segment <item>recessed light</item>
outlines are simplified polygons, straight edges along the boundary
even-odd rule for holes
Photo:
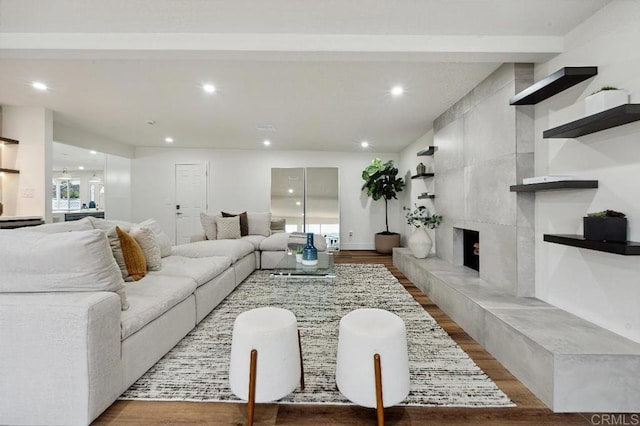
[[[297,206],[300,206],[301,204],[300,200],[299,202],[298,200],[296,203]]]
[[[289,193],[293,193],[295,191],[291,188],[289,189],[288,190]]]
[[[45,91],[48,89],[47,85],[41,82],[33,82],[32,85],[32,87],[38,90]]]
[[[93,150],[92,151],[91,149],[90,154],[95,155],[97,154],[97,151]]]
[[[404,92],[404,88],[401,86],[394,86],[391,90],[391,94],[394,96],[401,96]]]
[[[83,166],[78,166],[79,171],[80,170],[84,170],[86,168]]]
[[[272,145],[271,144],[270,140],[264,140],[263,143],[263,145],[268,146]]]
[[[165,140],[165,142],[169,143],[173,143],[174,141],[175,140],[171,137],[166,137]]]
[[[216,90],[215,86],[212,84],[207,83],[202,86],[203,90],[207,93],[214,93]]]
[[[361,143],[361,147],[363,148],[367,148],[369,145],[370,144],[366,141],[362,141]]]

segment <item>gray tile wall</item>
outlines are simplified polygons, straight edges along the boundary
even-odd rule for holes
[[[434,158],[434,189],[438,196],[436,203],[437,213],[443,215],[444,219],[436,234],[437,256],[455,265],[461,264],[461,239],[454,227],[480,231],[480,277],[490,282],[506,293],[517,296],[534,296],[534,197],[528,193],[519,195],[509,191],[509,186],[521,182],[522,178],[534,175],[534,133],[533,106],[517,107],[509,105],[509,98],[533,83],[533,64],[504,64],[438,118],[434,123],[434,143],[438,148]]]

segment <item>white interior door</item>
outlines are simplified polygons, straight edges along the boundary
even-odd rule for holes
[[[176,240],[177,244],[189,243],[191,235],[197,234],[202,232],[202,227],[199,218],[200,213],[207,211],[207,164],[176,164],[175,169],[176,207],[175,218]]]

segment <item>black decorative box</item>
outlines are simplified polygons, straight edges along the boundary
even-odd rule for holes
[[[583,220],[584,234],[584,238],[588,240],[605,241],[627,241],[627,218],[621,217],[584,217]]]

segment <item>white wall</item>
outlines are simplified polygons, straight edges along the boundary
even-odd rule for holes
[[[427,148],[433,144],[433,129],[432,129],[401,151],[398,166],[400,172],[399,174],[404,177],[407,185],[399,197],[402,205],[413,209],[414,204],[426,206],[430,214],[437,214],[434,199],[422,199],[418,200],[418,196],[425,192],[434,193],[434,179],[416,179],[412,180],[411,176],[417,174],[417,167],[419,163],[423,163],[428,173],[433,171],[433,156],[417,156],[417,152]],[[415,228],[407,224],[405,219],[402,232],[403,236],[402,241],[403,246],[407,246],[407,238],[412,233]],[[432,248],[432,252],[436,251],[435,242],[435,230],[427,229],[434,243]],[[403,220],[406,212],[401,212]]]
[[[50,189],[51,175],[50,167],[52,155],[52,112],[44,108],[34,107],[3,106],[2,122],[3,136],[20,141],[19,145],[8,146],[3,149],[3,166],[7,168],[18,169],[21,174],[4,174],[2,186],[2,198],[4,206],[4,216],[37,216],[51,221],[51,193]]]
[[[175,236],[174,165],[178,163],[209,162],[208,212],[215,213],[222,211],[270,211],[270,179],[272,167],[339,167],[341,249],[374,249],[374,234],[384,230],[384,201],[373,202],[361,190],[362,183],[361,174],[363,169],[377,156],[386,161],[391,159],[397,162],[399,156],[391,154],[327,152],[248,150],[181,149],[173,148],[141,148],[137,149],[132,165],[133,221],[140,221],[150,217],[155,217],[170,236]],[[400,233],[403,229],[400,202],[394,200],[389,203],[389,229]],[[349,237],[349,231],[353,231],[353,236]]]
[[[105,219],[116,220],[131,221],[132,217],[132,198],[133,194],[132,187],[132,160],[128,158],[106,154],[105,171],[105,207]],[[152,174],[156,172],[150,170]]]
[[[135,150],[134,146],[117,141],[79,129],[56,122],[53,125],[53,140],[66,144],[85,148],[89,150],[93,150],[107,154],[111,154],[127,158],[131,158],[135,155]]]
[[[640,191],[637,183],[640,172],[640,122],[634,123],[575,139],[542,139],[543,130],[584,117],[584,98],[604,85],[612,85],[628,90],[631,103],[640,103],[640,1],[615,1],[575,29],[566,37],[565,52],[552,60],[535,68],[535,81],[565,66],[598,66],[598,76],[535,106],[536,164],[536,175],[557,174],[569,174],[578,178],[599,180],[599,188],[586,190],[536,192],[536,293],[537,297],[640,343],[640,259],[636,256],[623,256],[543,242],[543,233],[582,234],[582,217],[587,213],[607,209],[617,210],[626,213],[629,221],[629,240],[640,241]]]

